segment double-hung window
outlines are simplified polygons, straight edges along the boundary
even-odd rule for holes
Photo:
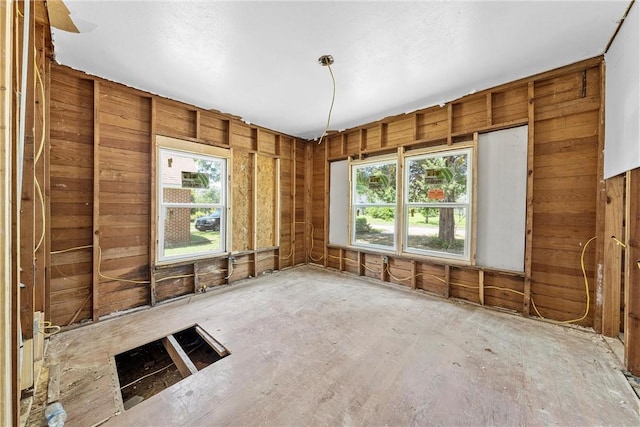
[[[369,162],[353,164],[351,180],[352,188],[352,204],[351,221],[352,228],[351,244],[358,246],[366,246],[386,250],[395,250],[396,246],[397,175],[397,162],[395,158],[391,160],[379,160],[375,162]]]
[[[404,216],[404,252],[468,260],[470,251],[469,246],[471,229],[472,173],[472,148],[438,152],[405,157]]]
[[[158,152],[157,184],[158,216],[158,261],[165,261],[199,258],[226,251],[225,235],[226,237],[227,163],[226,158],[159,147]]]

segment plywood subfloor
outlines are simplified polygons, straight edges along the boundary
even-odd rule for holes
[[[61,400],[69,415],[67,426],[114,425],[464,425],[640,425],[637,400],[621,371],[621,366],[601,336],[579,330],[571,329],[429,296],[422,293],[383,285],[320,268],[304,266],[249,280],[217,292],[184,300],[59,334],[51,339],[46,360],[48,365],[59,364]],[[127,411],[122,410],[112,356],[196,323],[198,323],[230,350],[232,354]]]

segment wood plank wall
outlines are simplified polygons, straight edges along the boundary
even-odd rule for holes
[[[236,117],[196,108],[88,75],[59,65],[51,65],[50,120],[51,242],[50,317],[54,324],[65,325],[89,319],[97,320],[109,314],[156,303],[269,271],[292,266],[306,260],[304,232],[305,208],[304,204],[307,151],[305,141],[245,123]],[[231,173],[233,185],[231,194],[233,262],[223,257],[158,266],[153,263],[153,160],[154,135],[161,135],[214,146],[232,149]]]
[[[601,56],[542,74],[507,84],[453,101],[441,107],[437,106],[385,119],[334,134],[325,139],[326,145],[313,147],[313,182],[310,213],[314,231],[312,261],[355,274],[368,276],[438,294],[560,321],[574,320],[575,325],[593,326],[596,309],[597,265],[602,265],[602,259],[596,259],[596,245],[604,242],[592,242],[586,250],[584,259],[589,285],[590,306],[586,316],[587,299],[581,265],[582,248],[591,238],[603,234],[596,224],[597,216],[604,215],[604,199],[597,195],[604,188],[601,173],[602,128],[600,117],[603,108]],[[393,152],[402,147],[444,146],[460,140],[471,140],[474,133],[503,129],[522,125],[529,125],[529,177],[525,272],[519,275],[502,271],[484,271],[480,268],[413,256],[391,256],[388,267],[384,267],[381,255],[371,251],[328,245],[326,216],[328,211],[325,183],[329,162]]]

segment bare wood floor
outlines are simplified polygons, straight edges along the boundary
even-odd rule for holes
[[[207,295],[186,299],[56,335],[49,344],[46,365],[59,365],[61,401],[69,415],[67,426],[88,426],[106,421],[105,425],[412,425],[640,425],[637,399],[624,377],[620,365],[601,336],[433,297],[422,293],[378,284],[320,268],[305,266],[246,281]],[[112,356],[187,327],[197,323],[232,351],[230,355],[127,411],[123,410]]]

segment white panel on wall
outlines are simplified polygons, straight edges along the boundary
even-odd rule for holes
[[[605,179],[625,172],[640,167],[640,92],[639,88],[640,78],[640,6],[636,1],[629,12],[609,50],[605,55],[606,69],[606,89],[604,175]]]
[[[330,183],[329,206],[329,243],[337,245],[346,246],[348,243],[348,222],[349,200],[349,174],[348,163],[345,159],[344,161],[330,162]]]
[[[477,186],[477,221],[476,262],[478,266],[520,272],[524,271],[524,260],[526,217],[527,151],[527,140],[528,126],[523,126],[479,135],[478,147]]]

